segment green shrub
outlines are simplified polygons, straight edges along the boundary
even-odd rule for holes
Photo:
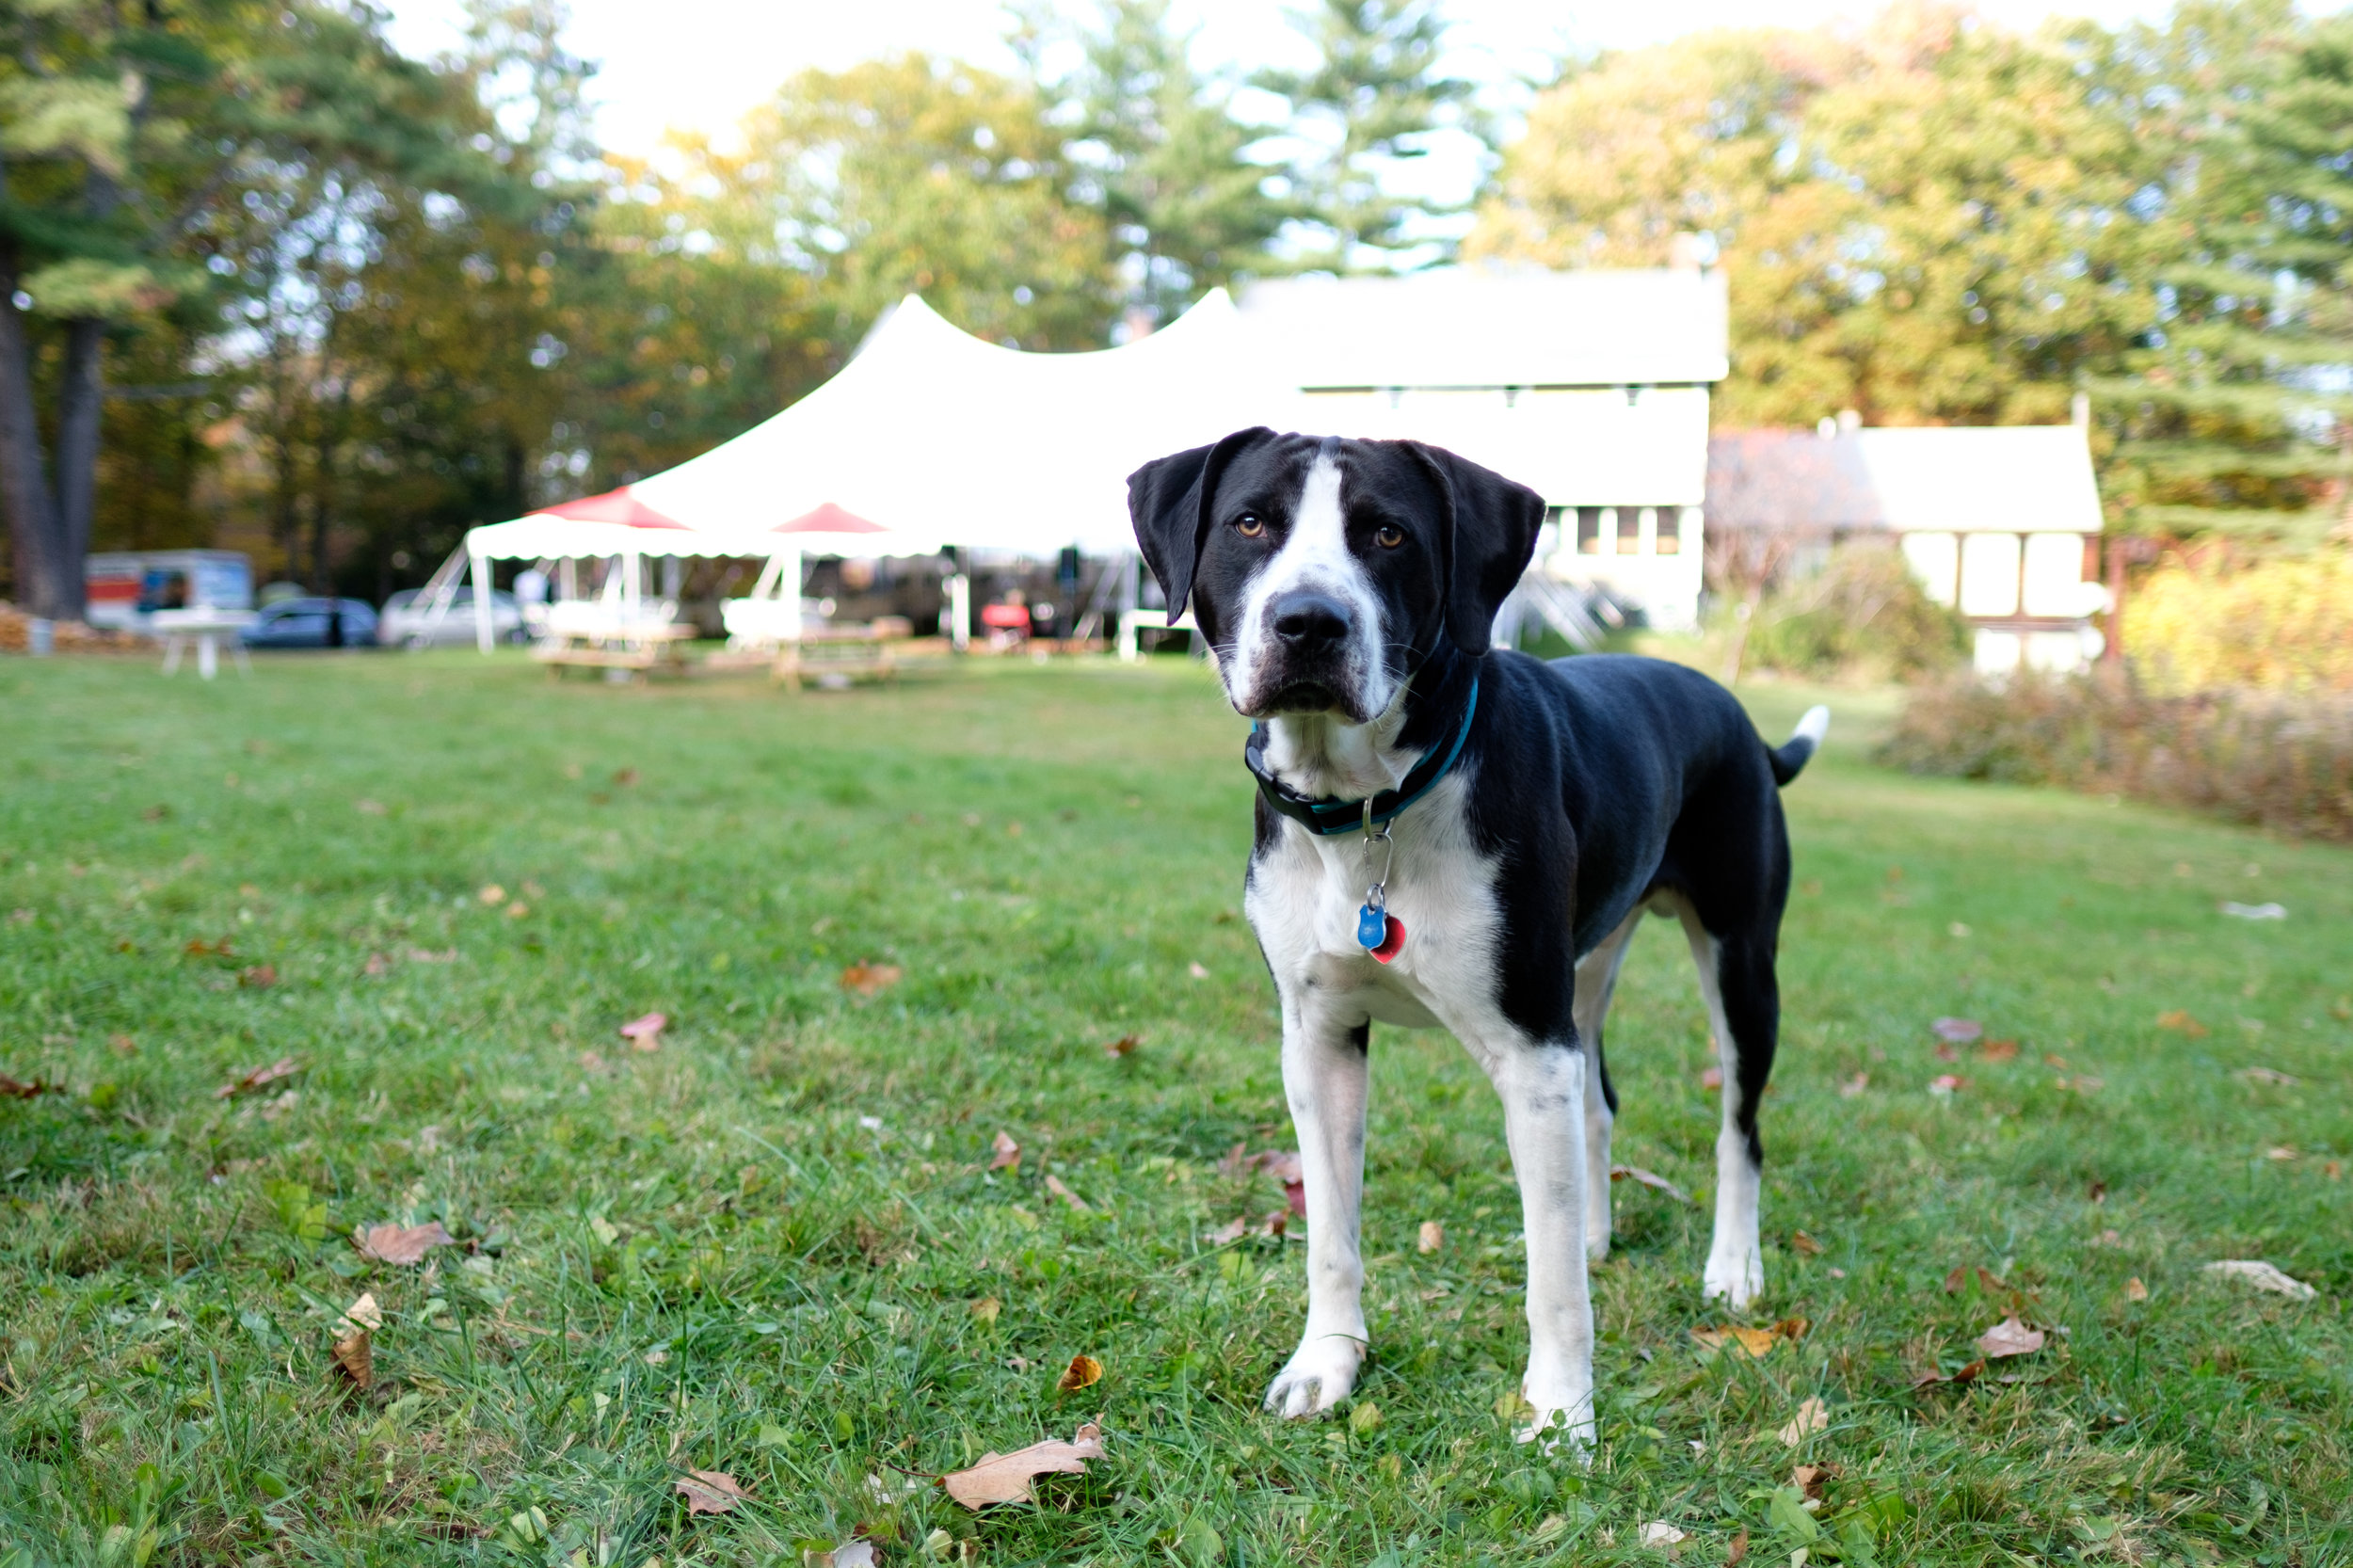
[[[2178,696],[2154,695],[2121,680],[2098,676],[2051,679],[2022,675],[1996,686],[1967,678],[1925,687],[1912,695],[1879,755],[1881,760],[1918,773],[2016,782],[2046,782],[2194,808],[2292,834],[2353,841],[2353,697],[2226,691]]]
[[[1760,604],[1744,656],[1751,664],[1819,679],[1913,680],[1945,672],[1965,660],[1970,645],[1968,626],[1960,616],[1928,598],[1894,550],[1877,542],[1839,546],[1822,571],[1784,584]]]

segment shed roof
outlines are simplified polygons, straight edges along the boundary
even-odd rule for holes
[[[1723,273],[1676,269],[1555,271],[1530,266],[1479,264],[1389,277],[1305,277],[1251,282],[1237,301],[1243,323],[1266,362],[1302,389],[1609,386],[1713,383],[1727,375],[1727,303]]]
[[[1727,526],[1835,530],[2070,532],[2097,534],[2105,526],[2086,430],[2072,424],[2048,426],[1866,428],[1827,438],[1799,430],[1721,431],[1710,437],[1706,508],[1710,519]]]

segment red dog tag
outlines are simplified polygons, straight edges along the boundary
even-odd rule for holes
[[[1385,936],[1379,946],[1370,950],[1370,955],[1385,965],[1391,963],[1401,951],[1406,936],[1405,927],[1394,914],[1385,914]]]

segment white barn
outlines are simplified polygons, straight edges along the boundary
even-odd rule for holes
[[[1727,374],[1727,304],[1723,274],[1694,269],[1553,271],[1522,266],[1462,266],[1395,277],[1289,279],[1249,284],[1236,300],[1246,334],[1270,378],[1298,392],[1300,426],[1317,433],[1423,440],[1445,447],[1539,490],[1552,514],[1534,570],[1565,582],[1605,584],[1664,630],[1695,626],[1700,597],[1710,387]]]

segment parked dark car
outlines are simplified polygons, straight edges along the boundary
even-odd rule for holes
[[[348,599],[303,598],[280,600],[260,611],[241,634],[247,648],[267,649],[303,649],[343,647],[368,648],[377,643],[377,615],[366,601]]]

